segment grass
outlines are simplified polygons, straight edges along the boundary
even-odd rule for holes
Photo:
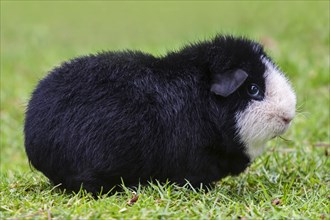
[[[1,146],[0,189],[0,219],[82,219],[89,218],[118,219],[178,219],[330,219],[330,164],[329,160],[330,128],[329,21],[330,17],[329,1],[257,2],[100,2],[47,2],[1,1],[1,124],[0,142]],[[237,177],[228,177],[218,182],[215,188],[207,192],[190,188],[188,184],[184,187],[178,187],[172,184],[161,185],[156,183],[137,189],[138,199],[132,206],[126,203],[133,198],[132,191],[126,188],[124,192],[96,200],[83,191],[76,194],[69,194],[61,191],[49,183],[43,175],[30,169],[25,153],[22,131],[25,107],[36,84],[53,67],[66,59],[103,50],[116,50],[125,48],[138,49],[157,55],[162,54],[169,50],[177,49],[186,42],[208,38],[216,33],[228,33],[245,36],[262,41],[267,49],[291,80],[298,97],[298,114],[291,128],[283,137],[289,140],[275,139],[269,143],[265,152],[243,173]]]

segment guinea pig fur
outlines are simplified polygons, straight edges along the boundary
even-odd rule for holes
[[[164,182],[168,180],[181,185],[189,181],[192,186],[207,185],[228,175],[236,175],[242,172],[261,152],[267,141],[282,134],[286,131],[295,115],[296,97],[290,84],[283,74],[265,52],[260,44],[246,39],[229,36],[217,36],[211,40],[189,45],[178,51],[159,57],[137,51],[107,52],[77,58],[65,63],[51,71],[37,86],[27,107],[25,123],[25,147],[30,163],[45,175],[55,184],[60,184],[68,190],[77,191],[82,187],[92,193],[106,192],[124,182],[126,186],[134,186],[153,180]]]

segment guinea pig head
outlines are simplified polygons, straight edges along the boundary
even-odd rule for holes
[[[250,158],[252,160],[261,153],[266,142],[271,139],[284,133],[288,128],[295,115],[296,97],[294,92],[289,82],[281,71],[266,57],[262,57],[261,61],[265,66],[265,71],[263,74],[265,81],[265,90],[261,91],[257,84],[250,83],[247,88],[247,92],[251,97],[261,95],[260,99],[251,99],[251,100],[246,108],[236,114],[236,120],[239,139],[246,145],[246,151]]]
[[[266,142],[271,139],[284,133],[288,128],[295,115],[296,97],[294,92],[289,82],[284,75],[275,65],[264,52],[262,46],[252,42],[240,41],[231,43],[235,49],[231,51],[229,49],[223,48],[226,53],[226,55],[219,58],[221,66],[228,69],[224,71],[219,67],[212,70],[213,75],[210,91],[224,99],[229,100],[230,107],[226,106],[233,112],[235,112],[235,126],[237,140],[245,145],[245,151],[251,161],[261,153]],[[228,62],[220,59],[224,57],[229,57]]]

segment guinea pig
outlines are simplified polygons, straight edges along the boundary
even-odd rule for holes
[[[265,52],[261,45],[253,41],[240,37],[219,35],[209,40],[189,45],[160,57],[137,51],[104,52],[94,55],[80,57],[64,63],[50,72],[37,86],[27,107],[24,130],[25,136],[25,148],[30,163],[54,183],[72,191],[79,191],[81,187],[91,193],[105,193],[123,183],[127,186],[135,186],[155,180],[162,182],[170,181],[181,185],[189,181],[192,186],[208,185],[228,175],[236,175],[242,172],[262,151],[267,141],[284,133],[288,128],[295,115],[296,97],[292,87],[284,75]]]

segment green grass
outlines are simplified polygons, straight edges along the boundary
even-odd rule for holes
[[[1,1],[1,125],[0,142],[1,146],[0,189],[0,218],[27,219],[83,219],[88,218],[157,219],[177,218],[194,219],[326,219],[330,219],[330,163],[329,158],[330,130],[329,19],[329,1],[257,2],[109,2],[47,2]],[[49,183],[43,175],[30,169],[24,150],[23,132],[24,111],[31,93],[39,80],[52,68],[66,59],[103,50],[138,49],[157,55],[163,54],[169,50],[177,49],[186,42],[209,38],[216,33],[228,33],[246,36],[264,42],[268,51],[290,78],[298,96],[298,114],[291,128],[283,137],[291,141],[276,139],[269,143],[265,152],[243,173],[237,177],[228,177],[218,182],[215,188],[207,192],[193,189],[189,186],[179,187],[169,184],[165,185],[153,184],[141,187],[137,191],[139,198],[133,205],[126,204],[132,197],[132,192],[125,188],[124,192],[96,200],[82,191],[77,194],[64,193]]]

